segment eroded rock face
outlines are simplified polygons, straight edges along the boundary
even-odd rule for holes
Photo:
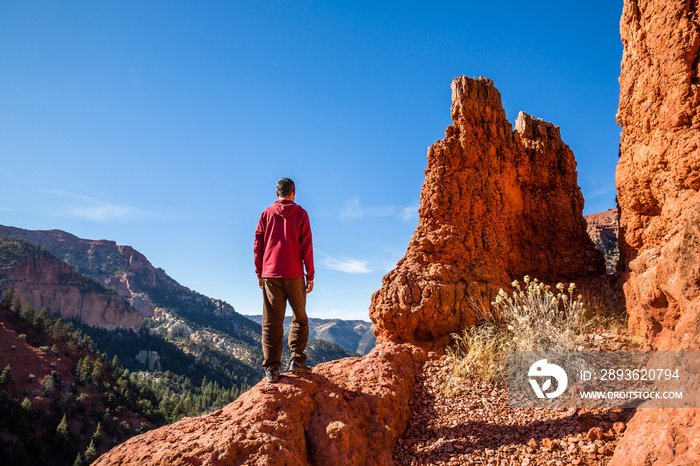
[[[700,113],[700,23],[697,0],[625,0],[621,22],[621,35],[624,47],[620,79],[621,87],[618,122],[623,128],[616,176],[620,214],[620,250],[625,294],[630,328],[644,332],[646,349],[671,350],[700,349],[700,192]],[[696,464],[700,463],[700,409],[649,409],[639,411],[632,420],[610,464],[621,465],[643,464],[674,465]]]
[[[426,176],[422,189],[419,224],[410,241],[406,254],[394,270],[384,277],[382,288],[373,295],[370,314],[378,341],[420,342],[440,339],[476,321],[470,297],[478,297],[480,293],[508,285],[514,279],[528,275],[545,280],[557,280],[599,274],[604,271],[603,257],[588,237],[582,215],[583,199],[577,183],[576,163],[572,151],[561,139],[558,127],[520,112],[513,131],[502,106],[500,94],[491,80],[483,78],[474,79],[461,76],[452,82],[452,125],[447,128],[445,138],[429,148]]]
[[[347,358],[315,366],[313,374],[304,376],[283,375],[277,384],[261,382],[234,402],[216,413],[196,418],[189,418],[130,439],[99,458],[94,465],[189,465],[193,464],[248,465],[329,465],[333,464],[354,465],[392,464],[392,449],[408,424],[410,413],[409,404],[419,366],[426,358],[425,352],[413,346],[388,343],[377,347],[363,358]]]
[[[620,211],[620,249],[625,281],[624,287],[630,328],[646,332],[646,349],[700,349],[700,179],[700,34],[700,26],[696,0],[655,0],[640,2],[627,0],[625,4],[621,22],[621,33],[624,49],[620,80],[621,87],[618,122],[623,128],[616,176]]]
[[[657,466],[683,466],[700,464],[700,409],[682,408],[666,408],[662,409],[639,409],[627,426],[626,434],[621,443],[616,449],[609,465],[622,466],[652,465]]]
[[[16,243],[11,240],[2,239],[3,244],[10,242],[22,251],[15,259],[0,263],[0,290],[8,290],[12,285],[16,297],[20,298],[23,306],[30,302],[35,309],[45,308],[54,314],[58,314],[65,319],[75,319],[85,324],[110,329],[121,327],[136,330],[140,328],[143,318],[123,297],[107,289],[95,281],[77,274],[71,266],[25,242]]]

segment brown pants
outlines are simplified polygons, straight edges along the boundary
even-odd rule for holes
[[[263,296],[262,345],[264,357],[263,368],[273,367],[279,369],[281,364],[281,358],[283,347],[283,337],[284,331],[283,327],[287,300],[289,302],[293,312],[293,319],[288,339],[291,355],[298,363],[305,363],[307,357],[304,353],[308,340],[308,320],[305,309],[306,303],[305,278],[263,278]]]

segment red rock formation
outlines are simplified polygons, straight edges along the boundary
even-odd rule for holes
[[[597,249],[604,253],[606,268],[606,273],[611,274],[615,272],[619,257],[618,241],[619,227],[619,215],[617,209],[610,209],[604,212],[588,215],[584,217],[587,225],[587,232]]]
[[[616,176],[620,211],[620,250],[624,268],[625,290],[630,328],[645,332],[647,349],[700,349],[700,184],[700,24],[696,0],[661,0],[629,1],[625,3],[621,23],[621,32],[624,50],[620,80],[621,87],[618,122],[623,128]]]
[[[619,121],[623,128],[620,159],[617,173],[623,237],[622,252],[625,260],[626,290],[631,326],[646,331],[648,345],[653,348],[668,349],[689,346],[698,350],[698,281],[700,277],[698,265],[698,211],[700,180],[700,116],[697,112],[700,95],[698,68],[700,37],[697,12],[691,1],[647,2],[643,6],[629,1],[623,13],[622,30],[625,52],[621,77],[621,93]]]
[[[59,260],[47,252],[43,252],[29,243],[14,240],[0,239],[0,247],[20,248],[19,252],[14,258],[0,263],[0,290],[6,290],[13,286],[17,297],[25,304],[30,302],[35,309],[44,308],[67,319],[76,319],[85,324],[111,329],[121,327],[135,329],[140,328],[143,317],[121,296],[105,288],[95,281],[76,273],[71,266]]]
[[[407,402],[411,397],[419,365],[425,360],[425,353],[413,346],[388,343],[377,347],[363,358],[347,358],[315,366],[313,374],[306,376],[284,375],[277,384],[260,383],[225,408],[207,416],[189,418],[133,438],[100,457],[94,465],[190,465],[194,464],[217,465],[303,465],[307,464],[332,465],[391,464],[392,449],[408,424],[410,408]]]
[[[643,465],[666,466],[700,465],[700,410],[688,408],[665,408],[663,409],[640,409],[627,425],[626,434],[621,443],[615,450],[614,456],[609,464],[615,466],[634,466]]]
[[[602,254],[596,250],[588,236],[582,215],[583,199],[577,183],[576,163],[572,151],[561,141],[559,127],[522,113],[517,118],[514,132],[506,117],[499,93],[490,79],[473,79],[462,76],[452,82],[452,125],[447,128],[445,138],[429,148],[426,176],[422,189],[419,224],[411,239],[405,256],[383,280],[383,287],[373,295],[369,314],[376,326],[375,334],[379,341],[431,341],[458,331],[476,321],[470,297],[486,289],[502,287],[527,274],[545,280],[568,279],[602,273],[604,269]]]
[[[624,49],[620,79],[621,87],[618,122],[623,127],[617,171],[618,202],[620,211],[620,249],[626,301],[630,328],[645,332],[645,348],[663,350],[700,349],[700,187],[700,22],[697,0],[625,0],[621,22],[621,33]],[[700,463],[700,409],[650,409],[639,411],[632,420],[610,464],[621,465],[644,464],[675,465]]]

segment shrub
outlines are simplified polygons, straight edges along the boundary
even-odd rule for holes
[[[559,282],[555,289],[525,275],[524,288],[517,280],[512,283],[514,290],[510,296],[502,288],[491,305],[490,311],[484,306],[475,302],[474,307],[480,323],[473,327],[466,329],[460,334],[452,334],[456,344],[446,350],[453,366],[452,382],[458,383],[460,379],[475,376],[498,385],[507,381],[507,362],[508,351],[570,351],[582,349],[576,338],[583,333],[589,324],[583,317],[586,311],[581,295],[574,295],[575,287],[573,283],[567,287]],[[448,391],[453,384],[448,383]]]

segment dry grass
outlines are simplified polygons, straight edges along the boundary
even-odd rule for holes
[[[497,384],[504,384],[507,380],[508,351],[570,351],[581,350],[579,336],[591,329],[596,321],[600,323],[607,318],[611,323],[615,316],[606,316],[600,311],[603,306],[602,302],[594,303],[598,307],[594,313],[597,317],[592,320],[583,296],[576,293],[576,287],[573,283],[566,286],[561,283],[553,288],[527,276],[522,284],[516,280],[512,283],[514,290],[510,295],[501,289],[489,309],[481,302],[473,302],[480,324],[464,330],[461,334],[452,334],[456,344],[446,350],[453,366],[452,379],[447,381],[445,388],[449,394],[461,378],[474,377]],[[623,321],[618,316],[616,321]]]

